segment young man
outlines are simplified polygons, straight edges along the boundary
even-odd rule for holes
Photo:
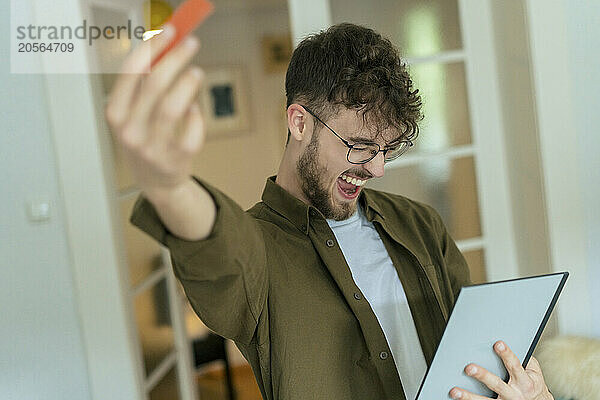
[[[385,162],[403,154],[417,134],[421,102],[404,65],[391,43],[370,29],[343,23],[304,40],[295,50],[286,76],[288,141],[277,176],[267,179],[261,202],[245,213],[227,196],[200,179],[190,178],[192,159],[202,146],[203,132],[201,116],[193,100],[202,75],[196,67],[184,70],[199,44],[194,38],[175,49],[146,77],[135,73],[145,69],[144,52],[159,53],[174,35],[170,28],[129,56],[106,109],[107,118],[128,159],[142,194],[130,220],[171,250],[175,272],[197,314],[212,330],[234,341],[251,364],[264,399],[413,399],[427,366],[431,361],[460,287],[469,282],[468,266],[433,209],[397,195],[362,189],[366,181],[383,176]],[[479,366],[473,375],[506,399],[551,399],[535,358],[525,371],[513,353],[499,342],[495,347],[512,376],[508,385]],[[450,395],[467,399],[481,399],[455,387]]]

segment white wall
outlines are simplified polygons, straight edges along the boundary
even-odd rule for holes
[[[494,42],[497,58],[500,91],[501,95],[505,145],[507,150],[507,166],[509,175],[513,216],[514,233],[516,241],[519,272],[521,276],[547,273],[551,270],[549,258],[549,247],[543,191],[539,145],[535,114],[535,109],[527,33],[524,4],[522,0],[505,0],[501,2],[492,1],[494,32]]]
[[[42,399],[90,399],[87,369],[69,257],[62,204],[47,112],[43,76],[10,74],[8,39],[0,42],[0,56],[3,61],[0,67],[0,122],[2,129],[0,136],[0,185],[2,192],[0,203],[0,253],[2,257],[0,272],[0,399]],[[27,218],[26,203],[31,200],[49,201],[51,219],[44,223],[32,223]],[[3,1],[0,6],[0,18],[7,23],[10,19],[10,2]],[[0,28],[0,37],[9,38],[10,24],[4,23]]]
[[[598,174],[598,153],[600,142],[597,132],[600,85],[600,74],[598,54],[600,4],[591,1],[539,0],[527,0],[526,4],[535,98],[536,113],[539,136],[550,247],[552,270],[568,270],[572,273],[560,301],[558,311],[560,333],[600,336],[598,317],[598,288],[600,287],[598,249],[598,227],[600,216],[597,209],[600,181]]]
[[[567,2],[566,16],[569,50],[569,70],[572,81],[575,123],[579,163],[580,181],[582,191],[583,209],[585,224],[586,247],[589,278],[589,288],[591,307],[592,334],[600,339],[600,212],[598,207],[600,203],[600,14],[600,2],[577,0]]]
[[[520,277],[548,273],[552,270],[550,256],[542,171],[532,80],[525,5],[523,0],[505,0],[501,2],[490,1],[493,16],[494,34],[494,42],[501,100],[505,144],[507,152],[507,165],[509,177],[511,205],[513,213],[513,224]],[[544,332],[545,337],[551,337],[557,333],[557,312],[554,312],[551,319]]]
[[[230,66],[241,66],[247,79],[246,83],[247,95],[251,117],[249,129],[235,134],[209,135],[204,148],[198,157],[194,169],[194,173],[206,179],[227,193],[243,207],[247,208],[259,201],[267,176],[275,174],[284,149],[287,130],[285,107],[285,91],[284,87],[285,71],[277,73],[265,73],[263,66],[263,57],[261,40],[264,35],[282,35],[289,34],[289,18],[286,5],[282,2],[280,7],[244,8],[237,10],[219,10],[198,29],[197,35],[203,43],[194,62],[204,68],[216,68]]]

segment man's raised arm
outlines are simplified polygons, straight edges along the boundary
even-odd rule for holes
[[[199,41],[191,35],[171,51],[147,74],[152,60],[157,57],[174,37],[174,28],[167,25],[162,33],[137,47],[126,59],[121,72],[111,92],[105,111],[107,120],[117,142],[121,147],[136,183],[146,197],[154,206],[162,221],[172,234],[187,240],[198,240],[206,238],[212,230],[216,216],[216,207],[210,194],[190,177],[194,156],[202,149],[205,136],[202,117],[195,100],[202,78],[202,71],[197,67],[188,65],[199,47]]]

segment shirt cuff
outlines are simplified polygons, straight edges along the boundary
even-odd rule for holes
[[[223,194],[217,189],[200,179],[192,176],[195,181],[209,193],[215,203],[216,207],[217,216],[211,232],[207,238],[197,241],[190,241],[180,238],[169,231],[160,218],[153,204],[143,194],[140,194],[133,208],[129,221],[135,226],[149,235],[165,247],[172,247],[175,242],[178,248],[185,251],[186,243],[188,248],[193,244],[207,240],[214,236],[220,217],[219,211],[223,202]]]

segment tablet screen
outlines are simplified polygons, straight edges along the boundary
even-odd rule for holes
[[[449,391],[456,386],[484,396],[494,396],[493,392],[477,380],[466,375],[463,368],[470,363],[475,363],[504,379],[508,380],[508,374],[501,360],[493,349],[493,343],[502,339],[512,350],[525,366],[528,362],[555,305],[568,276],[567,272],[462,287],[431,365],[424,378],[417,396],[418,400],[447,399]]]

